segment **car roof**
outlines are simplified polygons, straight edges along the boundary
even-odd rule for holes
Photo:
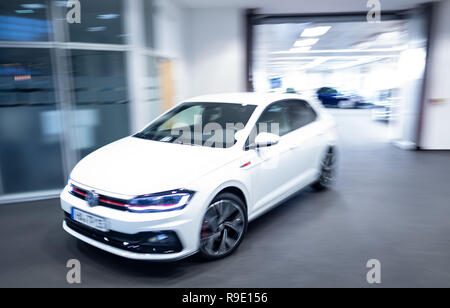
[[[297,94],[275,93],[249,92],[244,92],[240,93],[223,93],[219,94],[205,95],[194,97],[184,101],[184,102],[221,103],[233,103],[249,105],[266,106],[274,102],[282,100],[291,99],[299,99],[309,101],[309,98]]]

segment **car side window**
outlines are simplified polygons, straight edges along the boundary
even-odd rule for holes
[[[258,121],[256,125],[257,133],[266,132],[273,133],[279,135],[280,137],[285,135],[292,131],[291,122],[289,113],[291,108],[287,102],[280,102],[274,104],[270,106],[263,112]]]
[[[305,101],[299,100],[292,100],[289,104],[290,110],[289,114],[292,128],[292,130],[295,130],[305,126],[313,122],[317,119],[317,115],[313,108],[312,108],[310,104]]]

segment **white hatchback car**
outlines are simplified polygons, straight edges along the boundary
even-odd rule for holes
[[[74,237],[101,249],[126,258],[144,260],[173,260],[183,258],[198,252],[205,258],[216,259],[229,255],[237,248],[243,239],[249,222],[266,212],[304,187],[311,185],[319,190],[329,187],[334,181],[336,162],[337,135],[335,121],[318,103],[292,94],[272,94],[238,93],[196,97],[180,104],[163,114],[142,131],[101,148],[82,159],[72,171],[68,184],[61,194],[61,206],[65,213],[63,228]]]

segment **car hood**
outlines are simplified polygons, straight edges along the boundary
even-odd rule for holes
[[[80,161],[71,173],[71,180],[102,191],[129,196],[136,196],[175,189],[184,188],[193,181],[233,160],[232,150],[158,142],[132,137],[127,137],[104,147],[92,153]]]

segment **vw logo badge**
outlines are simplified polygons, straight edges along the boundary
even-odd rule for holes
[[[93,191],[88,191],[86,197],[86,201],[90,207],[93,207],[98,205],[99,195],[97,194]]]

